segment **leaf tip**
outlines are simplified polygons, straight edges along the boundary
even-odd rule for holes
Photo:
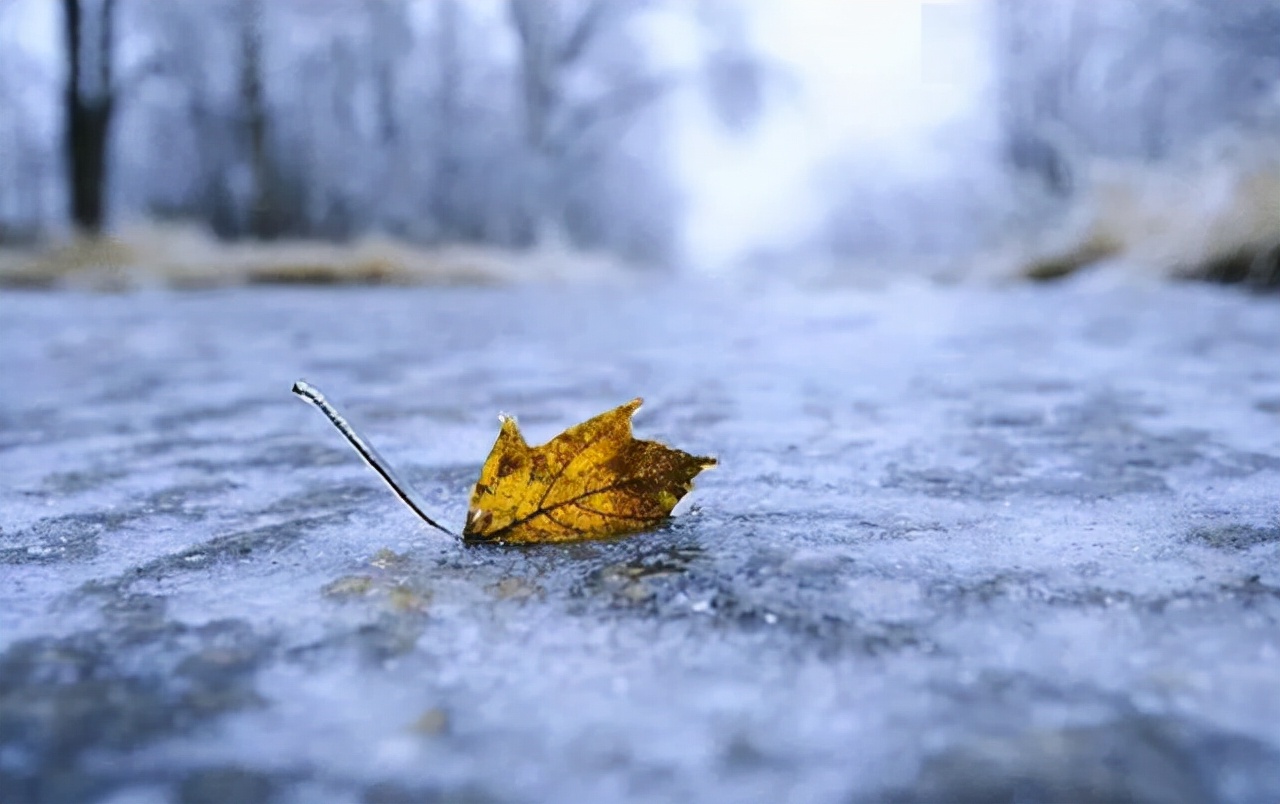
[[[515,416],[505,413],[499,414],[500,428],[499,441],[506,439],[512,441],[517,445],[526,446],[523,435],[520,430]]]

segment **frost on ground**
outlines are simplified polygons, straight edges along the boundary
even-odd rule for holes
[[[27,801],[1010,801],[1251,802],[1280,800],[1280,343],[1275,300],[1202,286],[1102,288],[1071,282],[1050,287],[740,295],[722,288],[273,289],[119,295],[8,293],[0,297],[5,376],[0,401],[0,800]],[[638,433],[719,458],[670,527],[645,537],[563,546],[465,548],[424,527],[394,499],[321,418],[288,393],[297,376],[322,386],[418,488],[445,524],[458,526],[501,410],[517,415],[531,443],[639,394]]]

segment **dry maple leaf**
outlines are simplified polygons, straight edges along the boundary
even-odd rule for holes
[[[652,441],[637,440],[632,436],[631,417],[643,402],[639,398],[570,428],[539,448],[528,447],[513,418],[502,417],[501,430],[472,494],[463,538],[478,541],[532,542],[576,540],[587,536],[608,536],[650,529],[667,519],[676,503],[691,490],[693,477],[716,463],[714,458],[695,456]]]
[[[528,447],[513,418],[502,416],[500,432],[473,491],[462,537],[467,542],[531,543],[597,538],[649,530],[665,521],[678,501],[691,490],[694,476],[717,463],[714,458],[695,456],[653,441],[636,440],[632,435],[631,417],[643,402],[638,398],[570,428],[540,447]],[[428,524],[449,533],[426,514],[420,498],[315,388],[299,380],[292,391],[321,409],[364,459],[386,481],[396,495]]]

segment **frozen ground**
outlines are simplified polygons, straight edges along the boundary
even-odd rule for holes
[[[1078,283],[1042,288],[733,293],[715,289],[240,290],[119,295],[4,292],[0,310],[0,800],[143,802],[712,801],[735,802],[1277,802],[1280,788],[1280,300],[1205,287],[1098,288]],[[627,540],[529,549],[465,548],[422,526],[378,482],[317,412],[288,393],[299,376],[326,390],[455,527],[503,411],[517,414],[532,441],[640,394],[637,432],[722,461],[699,479],[693,506],[663,531]]]

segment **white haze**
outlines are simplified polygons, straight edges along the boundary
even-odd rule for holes
[[[677,155],[692,200],[685,238],[691,264],[704,271],[721,272],[752,251],[802,241],[828,206],[817,174],[824,164],[849,155],[875,159],[888,172],[908,176],[930,171],[935,164],[957,160],[953,149],[971,148],[993,124],[985,114],[990,62],[985,53],[985,1],[922,2],[918,0],[752,0],[752,36],[757,48],[792,72],[797,93],[776,98],[759,126],[746,136],[729,134],[708,123],[705,110],[690,103]],[[938,131],[961,132],[960,141],[946,140],[939,152]]]

